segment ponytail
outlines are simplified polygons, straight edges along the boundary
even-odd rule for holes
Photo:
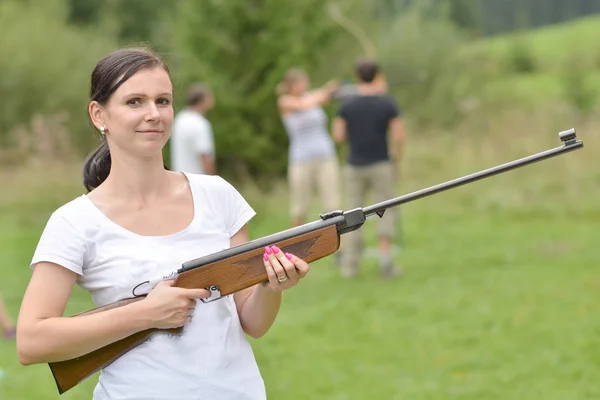
[[[111,157],[109,147],[107,142],[104,138],[101,144],[88,158],[85,163],[83,170],[83,183],[88,192],[88,193],[99,186],[108,177],[111,167]]]

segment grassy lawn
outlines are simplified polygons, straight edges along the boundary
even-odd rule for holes
[[[505,76],[486,82],[485,87],[486,98],[506,104],[517,104],[521,107],[526,107],[530,109],[534,109],[541,103],[548,101],[562,102],[568,104],[574,99],[569,93],[573,91],[573,78],[564,72],[537,72],[530,74],[512,74]],[[589,71],[581,75],[581,84],[586,92],[590,93],[592,101],[598,104],[600,89],[600,71]]]
[[[577,127],[587,147],[582,150],[409,204],[402,208],[403,252],[397,257],[407,273],[400,281],[382,281],[378,276],[374,259],[365,260],[361,276],[353,281],[341,280],[331,259],[318,261],[302,284],[287,293],[278,321],[266,337],[252,341],[271,399],[517,399],[574,400],[600,397],[599,330],[597,297],[600,290],[596,244],[600,238],[598,202],[600,191],[596,157],[599,138],[591,132],[599,124]],[[53,209],[81,193],[79,167],[50,167],[46,165],[12,174],[1,172],[4,193],[0,201],[0,289],[15,317],[30,273],[28,264],[41,230]],[[411,137],[399,195],[558,145],[556,130],[531,123],[509,133],[510,122],[477,140],[462,140],[453,134],[434,139]],[[13,400],[90,399],[96,376],[59,397],[46,364],[24,368],[17,363],[14,342],[0,342],[0,367],[5,371],[0,383],[0,398]],[[241,189],[259,213],[251,229],[255,238],[287,227],[287,194],[282,184],[268,196],[245,187]],[[67,315],[93,307],[85,294],[76,289]],[[373,246],[374,219],[362,228]],[[316,204],[314,219],[320,210]]]
[[[468,60],[473,71],[484,70],[489,74],[482,83],[484,90],[483,97],[494,104],[525,107],[533,109],[545,102],[557,102],[575,106],[576,99],[586,97],[590,103],[600,104],[600,51],[596,48],[589,48],[588,38],[598,37],[600,33],[600,16],[591,16],[541,28],[477,40],[468,44],[461,50],[461,54]],[[531,70],[518,69],[518,65],[522,67],[525,62],[532,65]]]
[[[600,16],[590,16],[526,31],[486,38],[476,42],[468,47],[473,51],[482,51],[498,59],[503,59],[515,43],[525,43],[534,59],[542,69],[550,70],[575,64],[581,63],[589,67],[600,67],[600,51],[595,48],[590,48],[587,40],[600,35]]]

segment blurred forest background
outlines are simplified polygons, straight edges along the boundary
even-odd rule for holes
[[[600,138],[600,47],[593,45],[593,37],[600,37],[600,0],[174,0],[0,0],[0,271],[0,290],[15,321],[31,272],[28,266],[46,221],[56,208],[84,192],[80,174],[83,158],[99,144],[87,116],[89,77],[97,60],[120,47],[146,43],[162,53],[169,63],[176,91],[176,111],[180,110],[189,83],[202,80],[213,86],[217,106],[207,115],[214,127],[219,174],[232,181],[258,212],[251,225],[252,239],[289,228],[288,195],[285,178],[288,140],[277,112],[275,88],[288,67],[301,67],[309,72],[315,87],[333,78],[353,80],[353,61],[370,52],[381,61],[391,92],[403,109],[407,126],[407,142],[397,186],[398,195],[561,145],[557,133],[575,126],[585,149],[402,206],[397,259],[406,272],[401,280],[379,280],[375,258],[366,257],[359,280],[342,280],[330,256],[315,263],[309,278],[289,292],[270,334],[252,342],[271,399],[323,399],[500,400],[517,399],[574,400],[600,398],[599,293],[598,263],[600,176],[596,156]],[[0,342],[0,399],[89,399],[97,379],[93,378],[59,397],[47,364],[24,367],[17,360],[13,339]],[[72,315],[94,307],[88,295],[76,287],[64,315]],[[367,248],[376,249],[375,220],[364,225]],[[326,110],[331,116],[339,105],[332,102]],[[315,205],[314,219],[324,210]]]
[[[352,29],[366,37],[383,66],[392,92],[406,114],[411,133],[419,136],[449,133],[466,121],[478,120],[471,128],[482,134],[503,110],[562,106],[577,121],[594,111],[600,79],[600,49],[581,39],[600,33],[598,18],[583,18],[600,11],[600,0],[504,0],[346,0],[336,2],[343,17],[355,27],[339,23],[322,0],[198,1],[172,0],[0,0],[0,90],[4,100],[0,109],[0,160],[3,168],[22,164],[31,159],[80,159],[98,144],[87,119],[88,79],[94,64],[104,55],[121,46],[149,44],[162,53],[169,62],[178,94],[184,93],[189,83],[199,80],[207,82],[214,88],[217,104],[210,116],[215,132],[219,170],[226,176],[281,174],[285,173],[287,140],[275,106],[275,87],[288,67],[299,66],[310,72],[315,86],[332,78],[352,79],[353,62],[367,51]],[[183,96],[178,97],[176,107],[180,109]],[[544,27],[561,22],[559,27]],[[276,153],[282,157],[264,157]]]

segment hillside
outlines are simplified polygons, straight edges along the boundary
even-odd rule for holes
[[[464,55],[475,63],[475,68],[485,68],[492,79],[487,81],[486,90],[488,95],[500,101],[516,101],[524,105],[538,105],[540,101],[565,101],[579,108],[592,107],[592,103],[597,105],[600,88],[600,48],[591,45],[592,38],[600,36],[600,17],[593,16],[545,27],[479,40],[467,46]]]

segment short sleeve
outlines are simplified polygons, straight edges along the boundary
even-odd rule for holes
[[[213,140],[212,128],[210,123],[206,121],[201,121],[203,122],[198,122],[195,130],[191,136],[194,142],[194,150],[200,154],[213,153],[214,149]]]
[[[257,214],[256,213],[246,200],[232,184],[221,178],[224,187],[223,196],[223,203],[225,210],[223,211],[225,219],[226,229],[230,237],[234,235]]]
[[[77,229],[70,224],[64,216],[56,212],[50,217],[43,231],[33,256],[30,266],[34,268],[37,263],[42,262],[52,262],[70,270],[80,275],[83,275],[83,263],[85,252],[85,241]]]
[[[341,119],[346,119],[347,108],[346,104],[348,103],[343,101],[337,112],[337,116],[343,118]]]
[[[388,97],[390,119],[392,119],[401,116],[401,111],[396,101],[393,97]]]

